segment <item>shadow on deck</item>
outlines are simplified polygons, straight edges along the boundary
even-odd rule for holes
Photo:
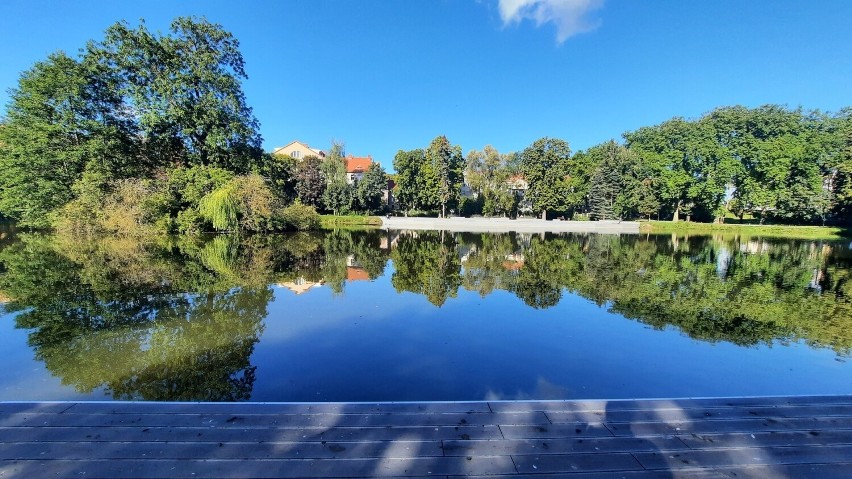
[[[852,477],[852,396],[586,401],[522,401],[370,404],[362,403],[144,403],[140,402],[78,403],[0,403],[0,478],[148,478],[411,477],[664,478],[762,477],[817,478]]]

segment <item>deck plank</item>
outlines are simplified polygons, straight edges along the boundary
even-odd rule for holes
[[[245,429],[205,427],[197,428],[173,428],[139,426],[132,427],[66,427],[44,428],[36,427],[0,428],[0,442],[29,441],[57,441],[61,442],[82,441],[95,441],[102,442],[121,441],[192,442],[197,441],[220,442],[224,441],[245,442],[299,441],[304,442],[339,441],[384,441],[420,439],[425,440],[460,439],[498,439],[502,437],[499,426],[441,427],[317,428],[261,428]]]
[[[549,425],[550,421],[543,412],[519,413],[444,413],[430,414],[280,414],[189,414],[185,413],[163,414],[71,414],[31,413],[27,412],[0,417],[0,427],[104,427],[144,425],[151,427],[206,427],[229,428],[304,428],[418,426],[461,426],[503,424],[526,425]]]
[[[817,416],[824,417],[852,417],[852,405],[804,405],[800,406],[717,407],[705,408],[668,408],[633,410],[595,411],[542,411],[554,423],[561,423],[593,420],[614,422],[645,421],[707,420],[716,419],[783,418],[805,418]],[[531,413],[537,411],[527,411]]]
[[[587,478],[622,477],[626,479],[748,477],[778,477],[829,478],[852,477],[852,396],[810,396],[798,397],[638,400],[634,401],[556,401],[356,404],[190,403],[99,402],[0,403],[0,479],[42,477],[121,477],[147,479],[182,477],[207,478],[326,477],[350,478],[371,477],[486,477]]]

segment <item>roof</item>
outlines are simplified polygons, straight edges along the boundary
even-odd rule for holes
[[[373,162],[372,157],[368,155],[367,157],[355,157],[351,155],[346,158],[346,173],[361,173],[365,172],[370,166]]]
[[[282,150],[286,149],[294,144],[298,144],[311,151],[318,156],[323,157],[325,156],[325,152],[318,149],[312,148],[307,144],[297,140],[291,142],[286,145],[279,147],[274,148],[272,154],[278,154]]]
[[[360,267],[353,267],[349,266],[351,267],[347,267],[347,281],[351,281],[368,280],[370,279],[368,272],[364,269]]]
[[[298,281],[292,282],[285,282],[277,283],[277,286],[288,289],[295,293],[297,295],[303,294],[313,288],[322,286],[324,283],[324,281],[316,282],[302,281]]]

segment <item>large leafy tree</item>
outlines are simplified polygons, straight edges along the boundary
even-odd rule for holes
[[[832,207],[834,213],[840,222],[847,224],[852,223],[852,108],[845,108],[833,119],[834,127],[834,138],[836,143],[837,155],[829,177],[829,183],[833,197]]]
[[[111,26],[102,42],[88,44],[87,55],[108,71],[113,71],[121,80],[121,89],[134,116],[138,119],[147,147],[146,153],[153,156],[163,164],[198,164],[222,167],[238,173],[248,172],[261,158],[260,140],[257,121],[246,103],[240,82],[247,78],[238,41],[220,25],[211,23],[204,19],[181,17],[172,22],[169,35],[157,35],[147,30],[144,23],[133,29],[124,21]]]
[[[344,157],[345,152],[343,143],[334,142],[328,154],[322,161],[320,165],[320,169],[326,181],[326,186],[322,197],[325,208],[331,211],[336,215],[348,213],[353,205],[354,193],[352,186],[348,183],[346,175],[346,161]]]
[[[570,191],[567,182],[569,174],[568,170],[571,151],[567,142],[559,139],[541,138],[523,151],[521,155],[521,170],[529,185],[526,194],[532,205],[533,211],[541,211],[542,219],[547,219],[547,211],[566,211],[569,207],[566,200]]]
[[[424,197],[425,185],[424,187],[425,179],[423,173],[425,162],[425,155],[424,151],[420,149],[407,151],[399,150],[395,156],[393,162],[394,168],[397,173],[396,180],[395,197],[397,201],[406,212],[410,210],[421,208],[426,204]]]
[[[705,123],[688,121],[681,118],[675,118],[659,125],[641,128],[624,134],[628,147],[638,154],[645,166],[656,179],[657,196],[672,214],[672,220],[677,221],[684,210],[709,218],[720,214],[720,209],[724,202],[726,186],[730,181],[730,162],[714,137],[712,129]]]
[[[446,136],[438,136],[430,144],[425,153],[425,163],[422,170],[426,199],[429,205],[440,209],[442,217],[445,217],[448,207],[452,208],[457,204],[460,197],[460,190],[463,180],[464,160],[459,146],[452,146]]]
[[[296,186],[296,191],[298,199],[304,204],[313,206],[318,209],[323,205],[322,200],[327,184],[320,167],[322,161],[318,156],[310,155],[298,162],[295,168]]]
[[[72,199],[73,193],[71,187],[87,168],[96,171],[98,176],[123,177],[133,172],[128,151],[133,141],[133,128],[114,108],[117,99],[94,76],[96,72],[88,61],[79,61],[59,52],[36,64],[21,75],[17,88],[12,90],[4,122],[0,130],[0,210],[23,225],[40,227],[49,225],[48,213]]]
[[[474,193],[482,196],[482,212],[488,216],[501,215],[505,216],[515,214],[518,206],[518,198],[510,189],[509,180],[514,171],[509,166],[509,160],[515,156],[500,154],[498,150],[490,145],[486,145],[482,151],[472,150],[466,155],[465,181]]]
[[[121,22],[109,28],[103,42],[90,42],[77,59],[57,52],[22,74],[17,88],[13,90],[0,133],[0,211],[27,226],[46,226],[52,222],[49,214],[76,197],[83,209],[96,209],[118,178],[149,177],[172,167],[198,165],[218,167],[241,174],[257,171],[268,177],[271,172],[260,149],[257,123],[245,101],[240,82],[247,77],[237,40],[220,26],[201,19],[179,18],[174,21],[169,35],[153,35],[142,25],[134,29]]]
[[[359,209],[368,213],[376,212],[382,210],[384,192],[387,188],[387,176],[379,163],[372,163],[356,186],[355,191],[355,195]]]

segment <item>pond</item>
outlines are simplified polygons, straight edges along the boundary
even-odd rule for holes
[[[852,253],[849,243],[704,236],[501,234],[385,231],[302,233],[289,235],[83,239],[2,230],[0,242],[0,400],[388,401],[617,398],[852,393]]]

